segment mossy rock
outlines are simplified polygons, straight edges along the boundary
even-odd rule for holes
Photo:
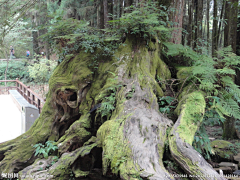
[[[211,147],[213,148],[215,155],[219,156],[219,157],[224,159],[228,159],[232,160],[231,159],[234,155],[234,154],[229,148],[229,146],[233,146],[233,144],[227,141],[221,140],[216,140],[211,142]]]

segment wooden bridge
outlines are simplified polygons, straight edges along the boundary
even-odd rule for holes
[[[9,94],[9,90],[16,90],[31,104],[37,107],[40,113],[44,104],[45,101],[41,98],[40,99],[39,95],[32,91],[29,87],[25,85],[17,79],[15,80],[0,80],[0,143],[13,139],[21,135],[21,121],[22,115],[12,98]],[[5,82],[6,84],[10,84],[13,86],[5,86]]]
[[[3,94],[5,93],[3,92],[7,92],[7,94],[9,94],[8,91],[11,90],[15,89],[31,104],[35,106],[39,109],[39,112],[40,114],[45,101],[36,93],[31,90],[30,87],[25,85],[17,79],[15,80],[0,80],[0,95]],[[10,82],[15,84],[15,86],[6,86],[6,84]],[[4,84],[5,86],[1,86],[1,84]]]

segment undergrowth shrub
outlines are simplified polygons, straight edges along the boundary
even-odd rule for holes
[[[230,117],[234,117],[236,119],[240,119],[240,109],[238,104],[240,101],[240,93],[239,86],[235,84],[234,79],[236,74],[234,69],[239,69],[238,65],[240,64],[240,57],[233,53],[231,47],[226,47],[217,52],[217,58],[213,58],[205,54],[200,54],[192,50],[191,48],[183,46],[179,44],[177,45],[170,43],[164,43],[165,48],[163,53],[167,57],[173,57],[180,56],[186,61],[184,64],[192,67],[191,68],[187,81],[195,85],[191,87],[197,88],[205,93],[205,98],[208,103],[205,113],[204,120],[201,126],[196,134],[194,143],[193,144],[197,151],[201,153],[205,152],[207,159],[212,152],[211,149],[210,142],[205,130],[204,126],[208,123],[223,123],[226,116]]]
[[[50,60],[44,59],[40,59],[38,63],[34,63],[34,64],[28,66],[29,76],[33,79],[35,83],[39,83],[41,84],[46,83],[48,82],[51,75],[56,66],[56,62]]]
[[[7,75],[7,80],[15,80],[17,78],[22,81],[25,82],[30,82],[32,79],[29,74],[28,69],[25,65],[25,62],[20,61],[16,61],[13,60],[9,61]],[[0,80],[4,80],[5,78],[5,71],[7,64],[7,62],[3,61],[5,62],[0,62]]]

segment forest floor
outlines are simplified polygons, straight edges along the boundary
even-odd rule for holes
[[[211,140],[217,140],[215,139],[222,140],[223,140],[222,136],[223,132],[222,126],[220,124],[216,124],[213,126],[205,126],[207,134],[208,134],[209,138],[215,138]],[[240,131],[240,121],[236,121],[236,126],[235,126],[239,133]],[[232,140],[226,140],[232,143],[239,142],[240,142],[240,139],[236,139]]]

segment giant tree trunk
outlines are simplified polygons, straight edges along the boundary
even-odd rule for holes
[[[72,174],[76,177],[85,177],[94,178],[94,173],[103,179],[112,173],[116,174],[115,179],[119,173],[121,179],[130,179],[135,180],[139,177],[155,180],[161,180],[174,179],[165,168],[162,161],[166,143],[168,139],[172,156],[185,172],[194,176],[200,176],[193,179],[222,179],[204,159],[191,146],[195,132],[200,124],[204,113],[205,103],[203,95],[199,91],[181,97],[187,98],[179,105],[179,118],[173,127],[168,138],[166,130],[172,126],[172,121],[162,115],[158,109],[157,97],[163,96],[164,87],[161,88],[154,78],[158,75],[162,80],[172,77],[166,65],[159,57],[159,44],[152,42],[151,50],[147,50],[143,40],[128,36],[124,45],[120,46],[113,57],[99,59],[100,64],[97,70],[93,71],[88,65],[92,62],[94,55],[81,52],[74,58],[63,61],[55,70],[49,82],[50,88],[45,105],[41,114],[29,131],[13,140],[0,144],[0,172],[18,172],[22,175],[52,175],[50,179],[68,179]],[[38,160],[34,155],[34,149],[32,145],[39,143],[44,143],[48,140],[57,141],[60,158],[53,166],[49,165],[53,159]],[[115,108],[109,109],[110,105]],[[47,165],[51,166],[48,170]],[[95,169],[100,169],[100,172]]]

